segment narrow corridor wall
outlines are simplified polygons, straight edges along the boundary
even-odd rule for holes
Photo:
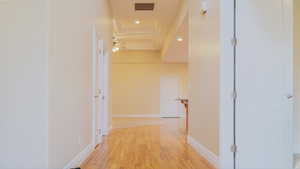
[[[209,1],[209,11],[205,14],[201,14],[201,1],[197,0],[189,0],[190,34],[190,43],[189,70],[190,86],[189,90],[190,106],[190,115],[189,136],[191,137],[217,157],[219,154],[219,121],[220,79],[219,81],[220,75],[220,33],[219,0],[213,0]]]
[[[91,145],[92,141],[92,86],[92,25],[97,23],[97,30],[101,31],[101,35],[107,44],[107,50],[111,52],[112,26],[112,19],[110,13],[108,0],[50,0],[50,39],[49,72],[49,169],[60,169],[64,167],[81,152],[84,150],[92,150]]]
[[[107,50],[111,52],[112,36],[112,21],[108,0],[25,0],[0,1],[0,55],[1,59],[0,66],[1,85],[0,92],[0,131],[1,135],[0,146],[0,169],[62,169],[83,150],[90,147],[92,140],[92,114],[91,109],[92,89],[92,25],[96,24],[104,39],[107,43]]]
[[[48,145],[47,118],[47,31],[47,14],[48,8],[46,0],[21,0],[19,1],[0,1],[0,19],[1,23],[0,30],[0,75],[1,79],[0,86],[0,143],[0,169],[47,169],[47,149]]]

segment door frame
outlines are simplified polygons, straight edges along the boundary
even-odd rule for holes
[[[235,81],[234,72],[235,63],[234,58],[234,48],[232,44],[232,39],[234,34],[235,26],[235,21],[234,17],[235,13],[235,8],[234,8],[236,0],[226,1],[228,0],[220,0],[220,27],[223,29],[220,29],[221,52],[220,53],[220,65],[222,65],[220,68],[220,115],[219,138],[220,138],[219,145],[219,169],[233,169],[235,160],[233,154],[231,151],[231,147],[235,141],[235,134],[234,130],[235,126],[234,119],[234,106],[233,102],[234,92],[233,94]],[[291,0],[283,0],[287,3],[284,4],[287,10],[284,16],[286,19],[286,28],[288,31],[294,29],[292,28],[293,22],[293,3],[290,4]],[[290,37],[288,38],[292,38],[292,35],[290,33]]]
[[[234,59],[234,48],[232,45],[231,40],[233,37],[235,24],[234,23],[234,0],[229,1],[225,0],[221,0],[220,3],[220,27],[223,27],[220,31],[221,41],[220,64],[220,81],[220,115],[219,138],[220,138],[219,145],[219,169],[234,169],[234,158],[233,154],[230,149],[234,142],[234,108],[232,95],[234,90],[234,66],[235,68]]]
[[[93,25],[92,28],[92,93],[91,97],[92,105],[92,141],[93,147],[97,146],[99,143],[97,136],[99,134],[97,130],[97,122],[98,122],[96,117],[102,117],[100,127],[101,125],[101,136],[107,135],[108,134],[109,126],[108,128],[109,120],[109,108],[108,110],[109,104],[108,100],[109,92],[109,82],[108,84],[109,76],[109,52],[106,52],[104,42],[98,35],[96,25]],[[103,69],[100,76],[103,75],[105,80],[100,83],[104,83],[102,91],[102,93],[106,94],[103,96],[106,97],[104,103],[104,107],[102,113],[104,114],[96,114],[102,112],[97,112],[96,105],[97,98],[96,94],[98,89],[97,88],[97,58],[99,53],[98,51],[99,45],[99,41],[102,41],[103,55],[103,59],[105,67]],[[102,139],[100,139],[100,144],[102,141]]]

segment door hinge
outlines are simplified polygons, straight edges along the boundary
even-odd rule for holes
[[[237,93],[238,92],[234,91],[232,93],[232,99],[235,100],[237,99]]]
[[[237,151],[237,146],[236,145],[232,145],[231,148],[230,148],[232,153],[236,153]]]
[[[96,134],[97,135],[101,136],[102,134],[101,129],[97,129]]]
[[[234,47],[237,46],[237,38],[235,37],[234,36],[231,40],[231,42]]]

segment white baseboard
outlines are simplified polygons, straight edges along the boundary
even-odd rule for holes
[[[182,114],[167,115],[157,114],[115,114],[111,116],[114,118],[166,118],[171,117],[169,118],[176,117],[183,117],[186,115]]]
[[[112,126],[109,126],[108,129],[104,130],[103,135],[105,136],[109,134],[112,129]]]
[[[86,148],[74,157],[63,169],[68,169],[77,167],[81,167],[79,166],[87,159],[94,149],[93,148],[92,144],[89,144]]]
[[[189,144],[195,149],[197,153],[201,155],[203,157],[211,164],[217,169],[219,168],[219,160],[218,156],[214,154],[214,153],[209,150],[204,146],[194,139],[194,138],[190,136],[189,135],[187,139]]]
[[[159,118],[161,117],[160,114],[115,114],[111,117],[118,118]]]
[[[160,117],[163,118],[172,118],[185,117],[185,113],[179,113],[177,114],[160,114]]]

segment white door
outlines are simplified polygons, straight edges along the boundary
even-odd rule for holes
[[[236,140],[238,149],[237,152],[236,163],[237,169],[292,169],[291,134],[292,130],[291,126],[292,102],[290,95],[292,95],[291,62],[291,53],[292,47],[290,46],[289,31],[286,26],[288,23],[286,16],[285,0],[237,0],[237,37],[238,41],[237,45],[236,66],[236,79],[237,93],[236,116]]]
[[[102,142],[102,136],[107,134],[108,130],[108,97],[107,99],[108,93],[108,69],[109,71],[108,64],[108,54],[105,53],[104,41],[99,39],[94,29],[93,38],[93,136],[93,140],[94,146]]]
[[[161,117],[179,117],[184,112],[180,112],[180,105],[181,103],[177,100],[179,97],[180,96],[179,93],[180,88],[179,87],[179,78],[177,77],[161,77],[160,82],[160,105]]]
[[[95,111],[95,126],[96,132],[95,143],[98,144],[101,142],[103,133],[102,128],[103,115],[104,111],[104,106],[102,97],[103,93],[102,84],[103,79],[102,75],[103,63],[102,64],[103,56],[103,41],[97,39],[96,44],[96,49],[95,68],[95,74],[94,72],[95,78],[94,84],[95,83],[94,97]]]
[[[109,53],[104,50],[104,52],[99,56],[102,57],[98,60],[100,60],[100,79],[99,86],[101,91],[99,99],[100,105],[100,109],[99,111],[100,117],[101,123],[100,121],[101,126],[100,126],[102,133],[102,135],[107,135],[108,133],[109,128],[108,125],[108,100],[109,92],[108,94],[109,82]]]

